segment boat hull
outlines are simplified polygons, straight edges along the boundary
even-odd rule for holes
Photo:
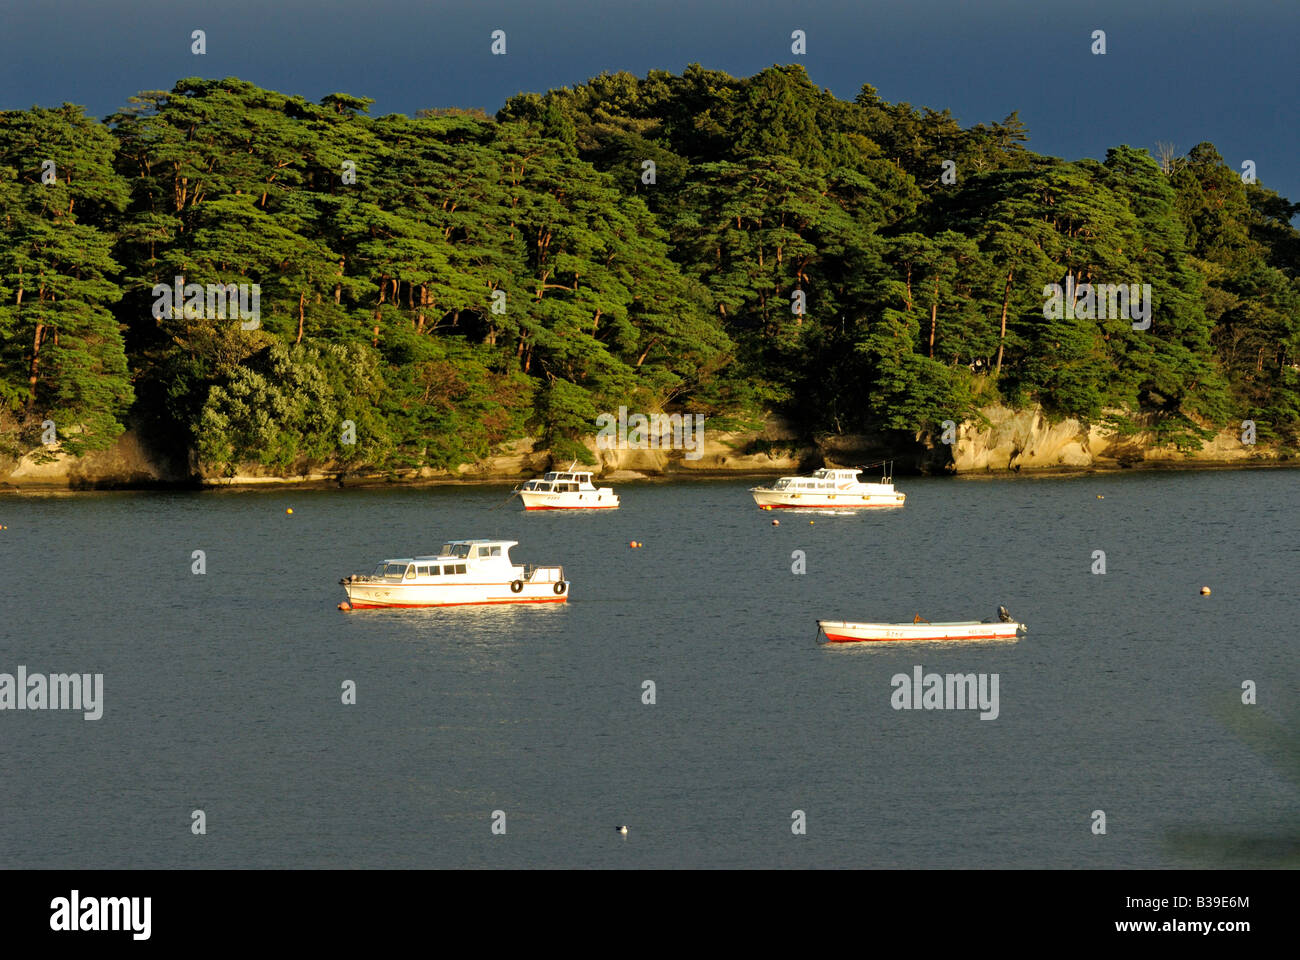
[[[971,621],[944,623],[871,623],[818,620],[819,637],[826,637],[824,642],[833,643],[879,642],[916,642],[962,640],[1015,640],[1023,629],[1023,625],[1017,622],[1004,622],[988,623]]]
[[[796,494],[755,489],[751,491],[757,505],[764,508],[777,509],[836,509],[891,508],[903,507],[906,495],[901,493],[879,494]]]
[[[361,583],[345,584],[349,605],[354,609],[421,608],[532,603],[565,603],[568,598],[568,583],[564,581],[533,583],[523,581],[521,590],[514,593],[510,582],[450,584]],[[556,593],[557,585],[563,592]]]
[[[519,491],[519,495],[526,510],[564,510],[587,509],[597,510],[618,508],[620,504],[618,496],[606,490],[596,491],[562,492],[557,493],[547,492]]]

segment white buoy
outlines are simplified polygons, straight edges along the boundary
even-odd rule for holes
[[[622,825],[617,828],[617,832],[625,836],[628,834],[628,828],[626,825]]]

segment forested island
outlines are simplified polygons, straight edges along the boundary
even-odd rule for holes
[[[746,464],[765,451],[762,426],[779,417],[791,447],[868,434],[884,450],[940,449],[945,421],[978,429],[991,408],[1142,442],[1190,454],[1248,420],[1255,444],[1286,460],[1300,447],[1300,235],[1290,223],[1300,209],[1201,143],[1186,152],[1115,146],[1102,162],[1034,154],[1019,116],[963,128],[949,112],[884,102],[869,84],[850,102],[817,87],[799,66],[775,66],[746,79],[692,65],[682,73],[603,74],[578,87],[512,96],[495,115],[460,108],[372,118],[367,98],[333,93],[316,103],[235,80],[182,79],[171,91],[144,91],[101,122],[74,105],[0,112],[0,481],[20,464],[83,458],[115,447],[125,430],[174,477],[451,475],[522,442],[556,460],[591,462],[598,416],[620,409],[704,414],[711,430],[754,439],[736,453]],[[1080,293],[1101,284],[1150,289],[1146,327]],[[188,293],[230,284],[258,290],[253,322]],[[1066,309],[1044,310],[1052,284],[1067,290]]]

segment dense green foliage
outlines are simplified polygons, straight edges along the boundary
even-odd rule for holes
[[[337,93],[314,104],[235,80],[183,80],[171,91],[144,92],[101,125],[73,107],[0,112],[0,424],[10,453],[39,445],[42,423],[54,420],[62,447],[73,453],[108,446],[130,420],[156,443],[195,454],[206,469],[232,470],[249,461],[280,472],[323,462],[345,469],[454,468],[515,437],[537,436],[559,456],[582,456],[600,411],[676,407],[713,415],[784,410],[810,431],[928,430],[994,399],[1117,424],[1151,413],[1168,439],[1189,445],[1236,417],[1257,420],[1261,436],[1295,444],[1300,423],[1300,234],[1289,224],[1298,207],[1233,172],[1207,143],[1162,170],[1144,151],[1118,146],[1102,161],[1069,162],[1028,152],[1019,118],[963,129],[948,113],[883,102],[869,85],[850,103],[815,87],[799,67],[774,67],[746,80],[692,66],[684,74],[602,75],[577,88],[511,97],[495,118],[452,109],[370,118],[368,100]],[[1151,284],[1151,328],[1134,331],[1128,317],[1044,316],[1045,285]],[[170,286],[257,283],[260,322],[158,307],[154,285]]]

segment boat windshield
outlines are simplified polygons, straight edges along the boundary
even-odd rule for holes
[[[450,555],[460,558],[465,558],[469,556],[471,548],[468,544],[456,544],[451,546]]]
[[[790,480],[782,478],[776,481],[773,486],[773,490],[782,490],[787,489],[790,485]]]
[[[407,568],[407,563],[386,563],[383,574],[386,579],[402,579],[406,572]]]
[[[558,478],[558,474],[553,472],[545,474],[543,479],[547,481],[554,481]]]
[[[386,564],[383,562],[379,562],[376,566],[372,574],[375,577],[380,577],[384,576]]]

